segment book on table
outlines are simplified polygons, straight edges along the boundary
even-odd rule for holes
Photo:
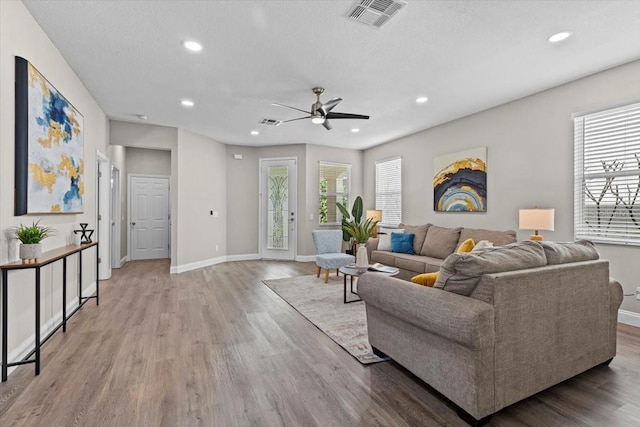
[[[369,272],[370,271],[388,273],[395,273],[399,270],[398,269],[394,267],[384,265],[379,263],[376,263],[368,267]]]

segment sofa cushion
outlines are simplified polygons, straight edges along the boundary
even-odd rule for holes
[[[420,252],[421,255],[437,258],[444,259],[448,256],[453,253],[457,246],[460,235],[461,228],[448,228],[431,225],[428,230],[426,238]]]
[[[488,248],[480,252],[474,252],[450,255],[442,264],[437,281],[434,287],[447,291],[467,296],[472,293],[481,277],[485,274],[526,269],[544,266],[547,262],[544,250],[538,242],[527,241],[492,248]]]
[[[378,250],[390,251],[391,249],[391,234],[394,233],[403,233],[405,229],[394,229],[394,230],[386,234],[378,234],[378,240],[379,238],[377,249]]]
[[[413,244],[414,248],[414,253],[419,254],[424,243],[427,233],[428,229],[432,224],[416,225],[407,225],[401,223],[398,228],[404,229],[405,232],[410,233],[414,233],[415,235]]]
[[[390,266],[395,266],[396,254],[390,253],[392,252],[375,250],[371,254],[370,262],[378,262]]]
[[[436,281],[438,276],[438,272],[434,272],[430,273],[425,273],[418,275],[415,276],[411,278],[411,282],[414,283],[424,286],[433,287]]]
[[[395,267],[417,273],[425,273],[426,269],[428,258],[414,255],[401,254],[397,254],[395,258]]]
[[[413,242],[415,235],[414,233],[391,233],[391,252],[398,253],[410,254],[411,255],[415,254],[413,247]]]
[[[494,244],[494,246],[500,246],[516,242],[517,240],[515,230],[498,231],[492,230],[468,228],[463,228],[460,233],[458,244],[459,244],[472,237],[476,243],[482,240],[486,240]]]
[[[541,241],[540,243],[544,250],[548,264],[552,265],[593,260],[599,259],[599,253],[595,246],[591,241],[585,240],[580,240],[573,242],[557,242]]]

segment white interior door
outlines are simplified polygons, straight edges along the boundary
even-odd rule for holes
[[[260,159],[260,245],[262,258],[294,260],[296,252],[295,244],[296,240],[296,228],[297,220],[296,216],[297,196],[297,160],[293,158],[285,159]]]
[[[133,260],[169,258],[169,177],[130,175],[130,222],[129,226],[130,246],[130,258]]]

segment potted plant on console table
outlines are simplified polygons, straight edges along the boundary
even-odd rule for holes
[[[366,246],[368,239],[372,236],[374,228],[377,224],[377,221],[369,219],[362,221],[363,211],[363,204],[362,199],[359,195],[355,200],[350,214],[344,205],[336,201],[336,203],[343,217],[342,220],[343,240],[347,241],[351,240],[353,243],[358,245],[356,253],[356,267],[359,269],[368,269],[368,256]]]
[[[25,226],[21,224],[19,227],[15,227],[14,232],[16,237],[21,243],[19,251],[19,255],[22,260],[26,262],[31,262],[42,256],[42,248],[41,241],[54,233],[54,229],[50,227],[39,226],[39,221],[35,221],[31,226]]]

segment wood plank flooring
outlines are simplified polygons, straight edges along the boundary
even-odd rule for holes
[[[42,349],[42,373],[35,378],[32,365],[20,366],[0,388],[0,426],[438,426],[465,426],[451,407],[414,376],[393,362],[363,366],[300,315],[260,281],[315,273],[314,263],[255,261],[226,263],[178,275],[170,275],[168,261],[132,261],[114,272],[112,280],[101,282],[101,304],[87,303],[71,320],[66,333],[57,332]],[[598,367],[494,414],[492,426],[640,426],[640,328],[618,325],[618,354],[609,367]]]

